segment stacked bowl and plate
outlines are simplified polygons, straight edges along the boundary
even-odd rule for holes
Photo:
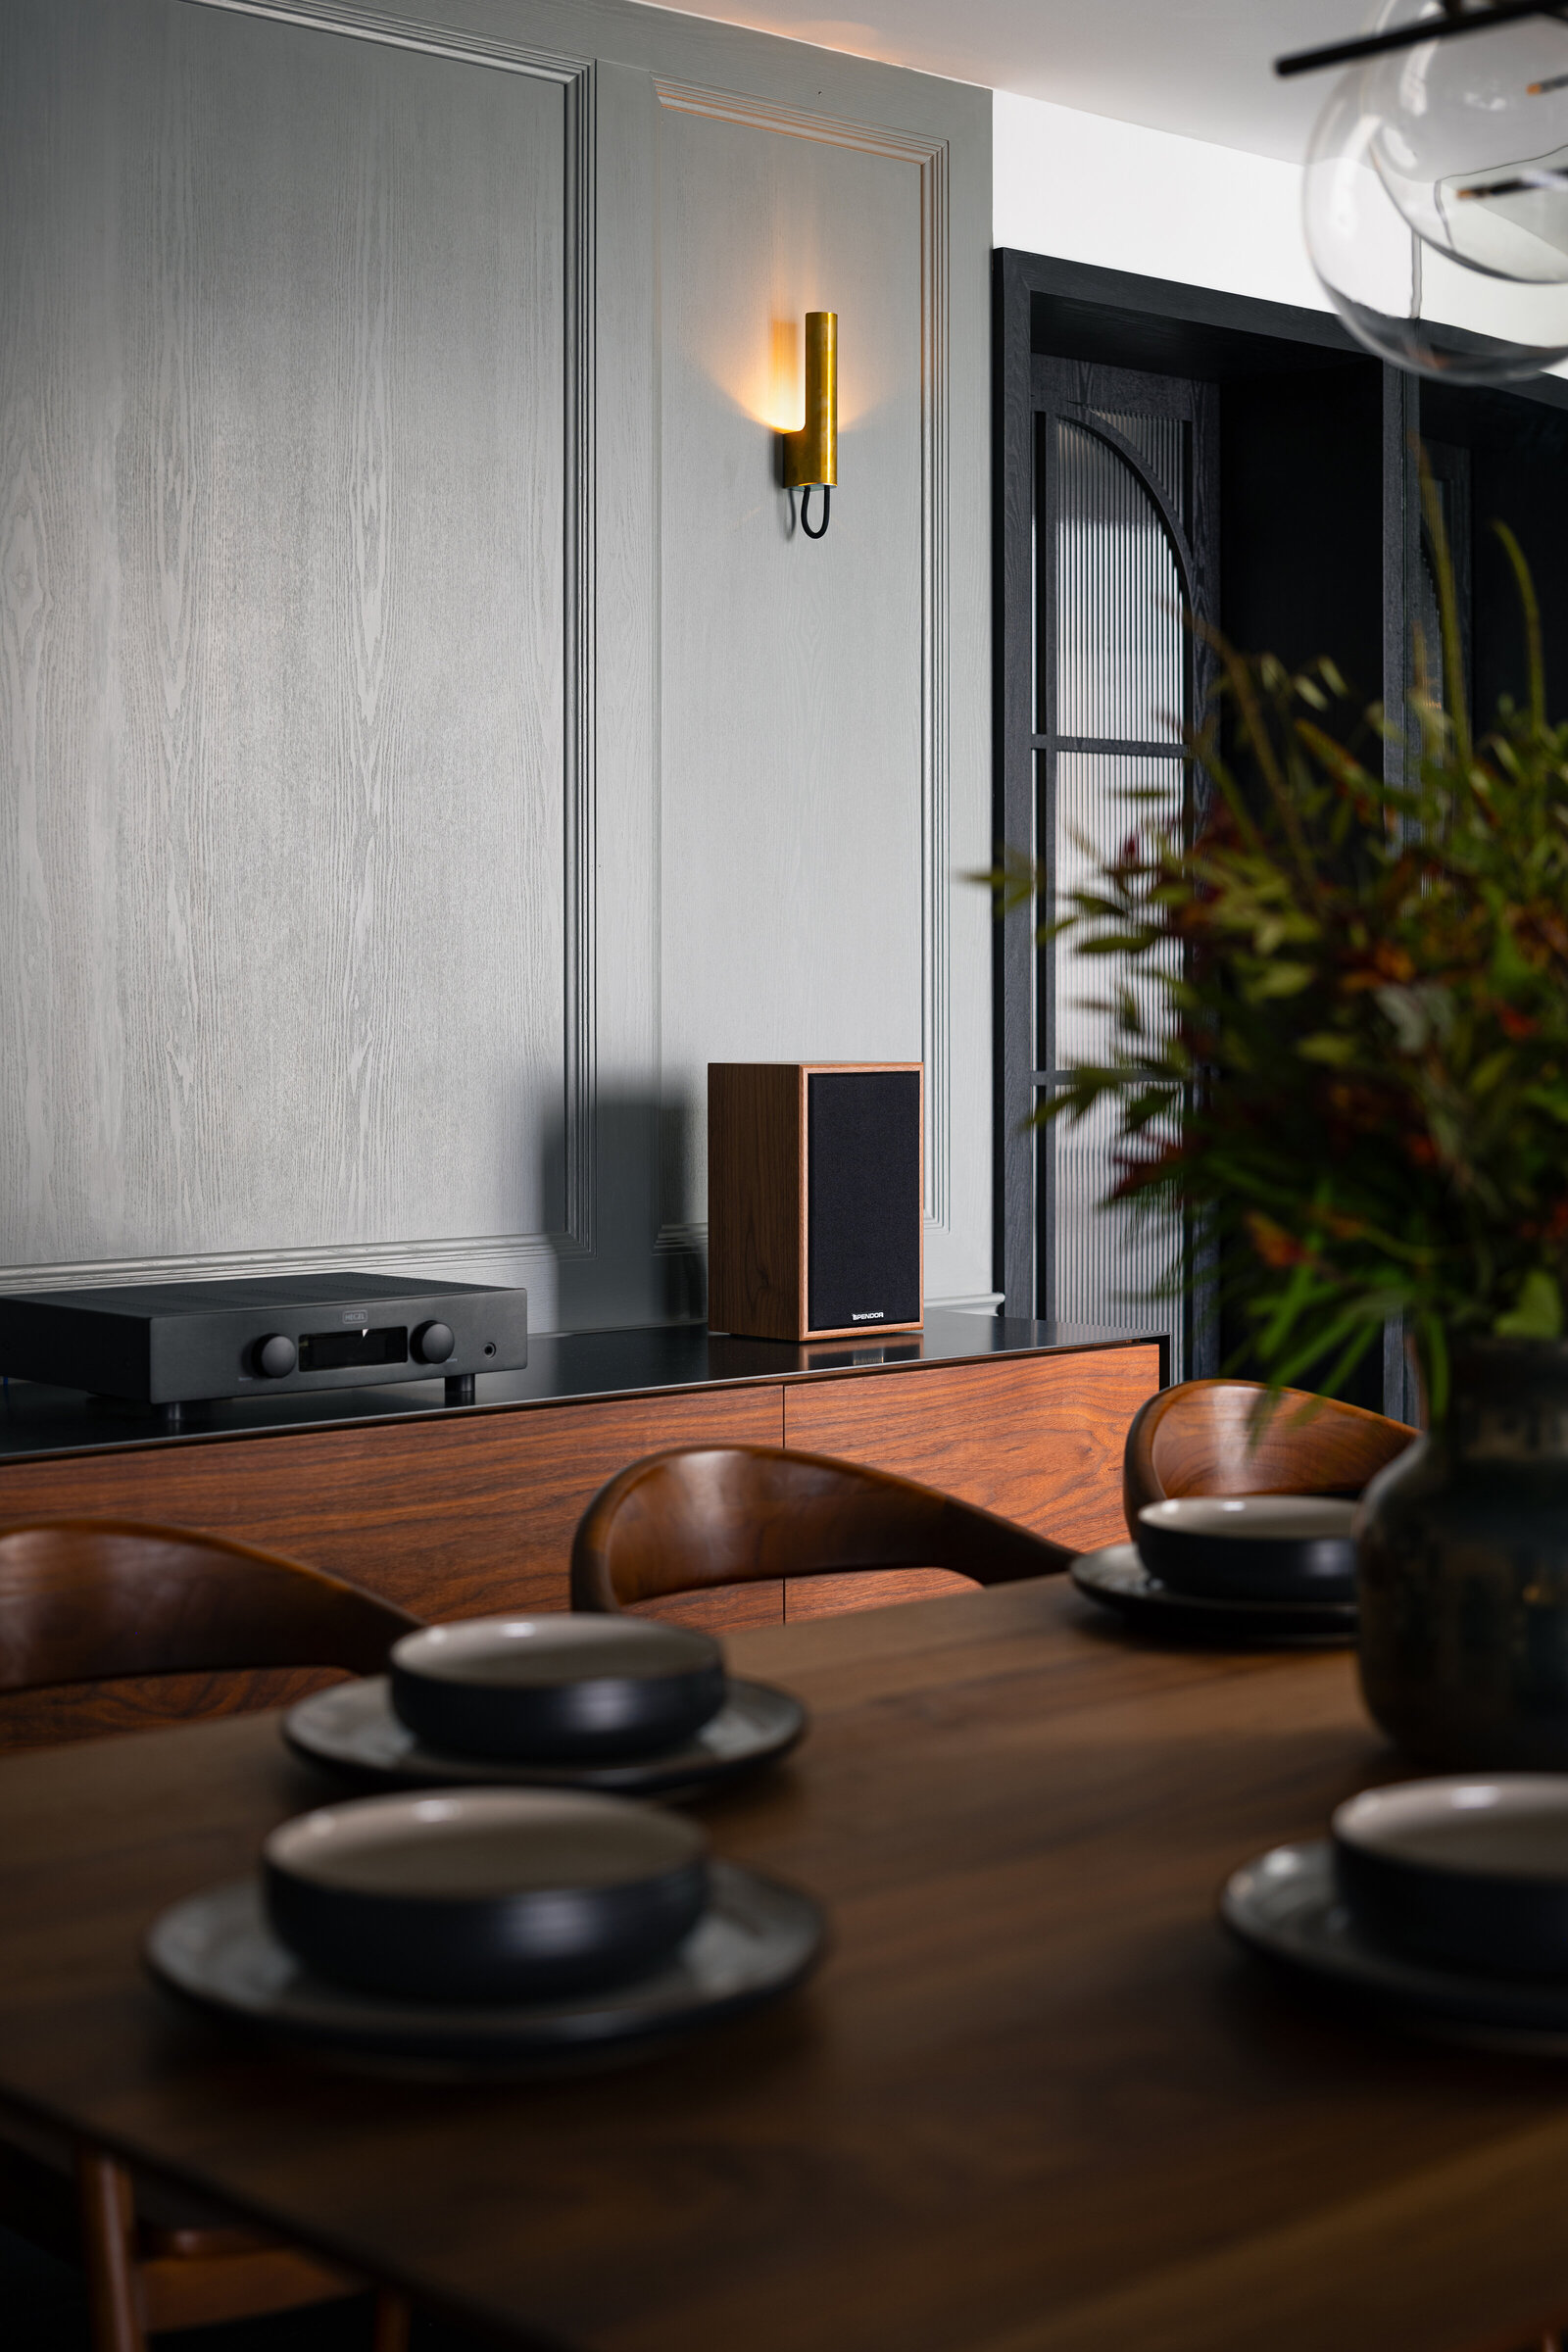
[[[292,2038],[387,2060],[474,2068],[560,2063],[585,2051],[631,2050],[754,2006],[799,1984],[821,1949],[823,1919],[809,1896],[710,1854],[706,1835],[690,1818],[613,1791],[616,1780],[642,1799],[668,1787],[688,1795],[787,1749],[804,1729],[804,1711],[787,1694],[730,1683],[719,1644],[703,1633],[636,1618],[567,1615],[485,1619],[420,1629],[394,1646],[388,1678],[335,1687],[295,1708],[284,1729],[294,1752],[385,1792],[318,1808],[284,1822],[266,1839],[257,1876],[191,1896],[154,1923],[147,1956],[164,1984],[212,2012]],[[390,1759],[363,1740],[365,1722],[396,1727]],[[730,1711],[737,1687],[744,1698],[728,1743],[702,1743]]]
[[[1355,1501],[1319,1495],[1263,1494],[1170,1498],[1147,1505],[1137,1514],[1137,1542],[1083,1555],[1071,1565],[1074,1584],[1092,1600],[1153,1632],[1190,1640],[1253,1644],[1344,1643],[1355,1639]]]
[[[1279,1846],[1235,1873],[1222,1892],[1224,1924],[1250,1950],[1314,1988],[1358,2003],[1402,2026],[1534,2054],[1568,2056],[1568,1775],[1474,1774],[1399,1784],[1363,1791],[1334,1811],[1329,1838]]]

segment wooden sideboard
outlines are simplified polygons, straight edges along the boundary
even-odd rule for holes
[[[948,1314],[902,1362],[856,1361],[893,1349],[811,1356],[775,1343],[748,1350],[745,1372],[631,1394],[527,1397],[457,1411],[388,1414],[384,1393],[356,1419],[202,1431],[164,1441],[105,1438],[78,1449],[0,1455],[0,1522],[51,1512],[148,1518],[220,1533],[297,1556],[366,1586],[423,1617],[454,1617],[509,1608],[548,1610],[566,1606],[568,1550],[576,1522],[597,1489],[632,1460],[669,1446],[745,1441],[783,1445],[873,1464],[944,1489],[1081,1549],[1119,1539],[1122,1439],[1138,1406],[1161,1382],[1158,1342],[1130,1339],[997,1347],[997,1336],[1041,1331]],[[36,1693],[0,1702],[0,1748],[179,1716],[276,1702],[321,1679],[269,1675],[194,1678],[82,1694]],[[786,1581],[664,1604],[662,1611],[719,1630],[907,1597],[960,1581],[932,1570]]]

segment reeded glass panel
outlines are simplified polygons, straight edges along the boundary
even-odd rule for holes
[[[1059,735],[1144,741],[1179,741],[1184,717],[1185,646],[1180,579],[1173,551],[1148,491],[1125,460],[1083,426],[1058,419],[1055,426],[1056,592],[1055,730]]]
[[[1123,1207],[1101,1207],[1118,1177],[1115,1162],[1116,1105],[1102,1102],[1078,1123],[1057,1122],[1050,1132],[1054,1156],[1054,1214],[1051,1238],[1053,1306],[1059,1320],[1124,1326],[1136,1321],[1148,1332],[1167,1331],[1170,1337],[1172,1379],[1184,1378],[1180,1301],[1165,1295],[1180,1270],[1183,1239],[1178,1218],[1164,1214],[1145,1220]]]
[[[1097,410],[1095,416],[1114,429],[1138,451],[1150,473],[1186,531],[1192,521],[1188,514],[1187,461],[1190,425],[1179,417],[1140,416]]]
[[[1062,908],[1073,890],[1093,885],[1096,867],[1110,858],[1131,834],[1145,839],[1181,822],[1185,769],[1183,760],[1092,754],[1059,754],[1056,763],[1054,889]],[[1076,954],[1070,932],[1055,944],[1054,1064],[1103,1059],[1114,1051],[1114,1021],[1109,1011],[1094,1008],[1113,1002],[1119,991],[1131,987],[1143,1020],[1154,1034],[1165,1013],[1154,967],[1141,958],[1135,978],[1124,959]],[[1171,977],[1177,976],[1178,960],[1174,950],[1162,960]]]
[[[1412,683],[1422,683],[1427,694],[1442,707],[1446,707],[1441,610],[1431,553],[1423,535],[1414,580],[1414,607],[1411,653]]]
[[[1179,567],[1157,508],[1133,463],[1083,426],[1057,417],[1052,426],[1054,547],[1040,555],[1053,565],[1055,615],[1046,654],[1054,661],[1054,735],[1086,746],[1052,758],[1042,830],[1058,906],[1128,839],[1181,823],[1186,770],[1178,752],[1187,713],[1188,652]],[[1182,1262],[1180,1219],[1142,1220],[1101,1207],[1116,1181],[1117,1105],[1106,1102],[1078,1124],[1050,1129],[1044,1166],[1050,1230],[1045,1240],[1050,1311],[1059,1319],[1167,1331],[1175,1378],[1183,1377],[1182,1313],[1173,1286]],[[1128,987],[1152,1035],[1167,1013],[1156,970],[1141,968],[1135,981],[1125,959],[1083,956],[1068,936],[1045,952],[1037,1062],[1042,1071],[1113,1058],[1116,1048],[1114,1003]],[[1186,518],[1187,424],[1182,419],[1106,413],[1105,420],[1131,445],[1179,517]],[[1133,756],[1108,747],[1129,741],[1171,745],[1168,756]]]

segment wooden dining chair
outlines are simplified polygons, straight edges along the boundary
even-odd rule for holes
[[[571,1603],[575,1609],[608,1611],[720,1586],[836,1572],[918,1567],[947,1569],[988,1586],[1063,1571],[1075,1553],[1005,1519],[909,1480],[837,1459],[760,1445],[672,1448],[635,1463],[606,1485],[593,1499],[575,1531],[571,1561]]]
[[[1355,1495],[1419,1434],[1409,1426],[1346,1402],[1286,1388],[1265,1420],[1253,1417],[1265,1391],[1261,1383],[1211,1378],[1187,1382],[1157,1393],[1141,1407],[1128,1430],[1123,1458],[1123,1505],[1129,1531],[1136,1539],[1138,1510],[1168,1497],[1278,1493]]]
[[[419,1621],[360,1589],[285,1557],[174,1527],[110,1519],[56,1518],[0,1524],[0,1693],[190,1672],[303,1666],[373,1672],[383,1666],[391,1644]],[[101,2148],[63,2145],[25,2119],[6,2115],[0,2123],[7,2149],[0,2189],[21,2231],[59,2248],[71,2238],[71,2199],[86,2275],[95,2352],[144,2352],[147,2334],[285,2310],[367,2291],[365,2282],[260,2231],[215,2226],[135,2185],[128,2168]],[[403,2352],[410,2319],[402,2297],[379,2295],[375,2310],[374,2352]]]

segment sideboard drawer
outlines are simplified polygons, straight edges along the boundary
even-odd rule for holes
[[[1078,1551],[1125,1540],[1121,1503],[1122,1451],[1127,1429],[1138,1408],[1159,1387],[1159,1348],[1152,1344],[1061,1355],[1042,1355],[929,1369],[870,1373],[785,1387],[784,1441],[791,1446],[858,1461],[912,1478],[1007,1517]],[[938,1571],[792,1580],[786,1587],[785,1615],[794,1618],[924,1595],[958,1586],[964,1581]]]
[[[1024,1354],[739,1388],[660,1389],[602,1402],[587,1398],[517,1409],[115,1448],[20,1460],[0,1466],[0,1520],[60,1513],[140,1518],[203,1529],[293,1555],[366,1586],[422,1617],[459,1617],[506,1608],[558,1609],[567,1605],[571,1534],[596,1490],[631,1462],[670,1446],[743,1442],[789,1445],[889,1469],[1002,1513],[1077,1549],[1119,1540],[1121,1445],[1134,1411],[1158,1385],[1159,1348],[1141,1344],[1056,1355]],[[199,1677],[0,1698],[0,1748],[282,1701],[321,1677],[270,1674]],[[961,1581],[916,1568],[745,1586],[672,1598],[656,1612],[719,1630],[909,1598]]]
[[[0,1520],[58,1513],[141,1518],[209,1531],[291,1555],[368,1588],[423,1618],[460,1617],[506,1609],[563,1609],[567,1605],[570,1544],[577,1521],[598,1488],[635,1459],[672,1445],[746,1441],[777,1445],[781,1437],[780,1389],[765,1387],[565,1404],[524,1411],[142,1448],[18,1463],[0,1472]],[[283,1702],[331,1678],[303,1671],[192,1677],[0,1697],[0,1750]],[[781,1621],[782,1588],[773,1582],[666,1602],[659,1612],[715,1628]]]

